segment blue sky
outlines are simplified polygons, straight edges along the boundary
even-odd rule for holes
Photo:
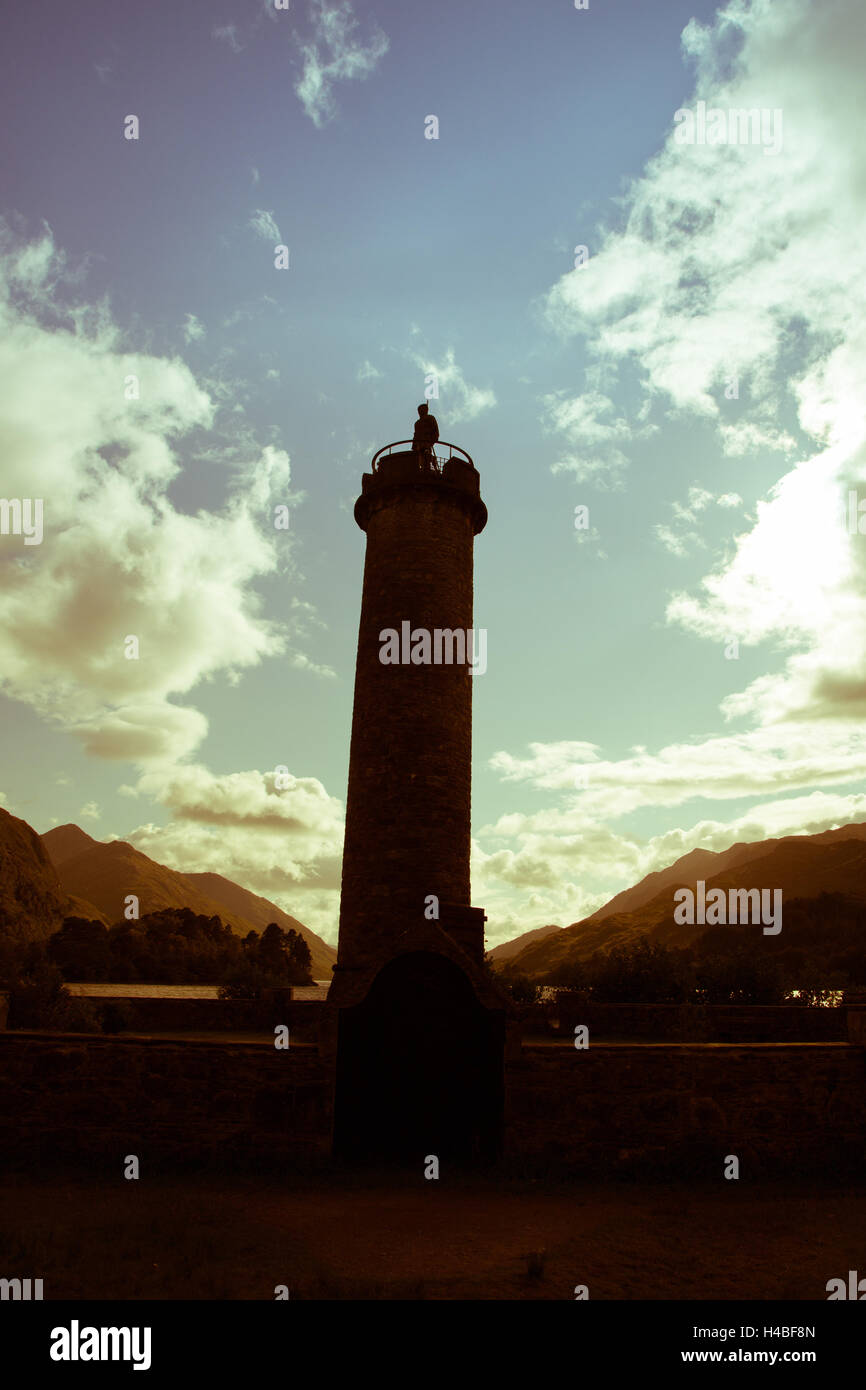
[[[0,105],[4,125],[0,422],[3,496],[44,498],[43,544],[0,535],[3,805],[41,829],[73,819],[99,838],[122,837],[181,870],[215,869],[272,898],[334,940],[363,546],[351,509],[374,450],[408,434],[431,370],[441,434],[474,456],[491,519],[476,543],[476,625],[488,629],[488,672],[474,682],[473,901],[487,909],[491,942],[552,920],[566,924],[688,849],[838,825],[865,815],[863,541],[838,522],[849,491],[863,485],[863,101],[859,71],[866,21],[856,0],[627,3],[437,5],[292,0],[287,13],[267,4],[49,4],[5,18]],[[784,145],[676,143],[674,113],[699,101],[783,113]],[[290,503],[290,531],[274,530],[273,507]],[[123,658],[126,635],[139,636],[140,659]],[[274,268],[275,245],[289,247],[289,269]],[[127,115],[139,117],[139,139],[123,138]],[[575,530],[576,505],[589,506],[589,528]],[[275,767],[289,768],[290,788],[274,788]]]

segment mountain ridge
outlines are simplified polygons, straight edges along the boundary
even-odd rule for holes
[[[312,930],[268,900],[216,873],[186,874],[155,861],[124,840],[97,841],[72,822],[45,832],[40,838],[56,872],[61,886],[75,906],[73,915],[92,916],[109,924],[122,920],[129,895],[138,897],[138,916],[164,908],[187,907],[203,916],[217,916],[241,936],[252,930],[260,934],[270,921],[276,921],[283,929],[300,931],[311,951],[313,977],[329,979],[337,952]]]
[[[587,959],[593,952],[627,944],[643,936],[674,946],[689,946],[707,927],[673,922],[673,889],[694,886],[699,878],[710,888],[781,888],[784,900],[815,898],[827,891],[866,901],[866,823],[855,823],[811,835],[792,835],[751,842],[738,842],[723,851],[691,850],[662,871],[654,871],[585,918],[522,948],[508,963],[511,968],[539,979],[567,962]]]

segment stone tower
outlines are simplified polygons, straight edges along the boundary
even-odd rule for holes
[[[345,1155],[421,1160],[427,1153],[467,1159],[493,1156],[498,1148],[502,1101],[503,1001],[484,970],[484,910],[470,906],[471,721],[472,685],[486,665],[486,643],[473,630],[473,544],[488,519],[477,472],[469,456],[446,444],[432,463],[408,447],[392,446],[376,455],[355,507],[355,519],[367,537],[353,711],[338,953],[328,1004],[338,1013],[334,1148]]]

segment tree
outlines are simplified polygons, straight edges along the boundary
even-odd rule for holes
[[[277,922],[271,922],[266,927],[259,940],[256,955],[258,963],[263,972],[280,982],[287,978],[287,965],[284,934]]]
[[[644,937],[632,943],[612,948],[606,955],[595,954],[588,963],[587,978],[591,986],[591,998],[595,1001],[609,1003],[658,1003],[681,1002],[687,997],[689,985],[687,967],[683,953],[672,950],[657,942],[651,942]]]
[[[578,960],[565,960],[551,970],[547,983],[575,993],[589,992],[590,984],[588,965],[586,961]]]
[[[82,981],[103,981],[109,978],[109,965],[110,959],[108,930],[102,922],[74,916],[65,919],[60,929],[50,937],[48,944],[49,955],[58,967],[64,979]]]
[[[97,1033],[101,1031],[99,1017],[90,1001],[70,996],[57,966],[43,954],[38,957],[31,957],[18,979],[12,982],[10,1002],[9,1027],[16,1029],[42,1029]]]
[[[785,987],[775,962],[753,951],[742,950],[734,954],[707,957],[695,966],[696,995],[699,1002],[711,1004],[775,1004],[784,1002]]]
[[[509,992],[515,1003],[524,1004],[535,1003],[538,997],[540,985],[529,977],[521,973],[502,975],[502,983]]]
[[[284,932],[276,922],[267,925],[259,940],[255,953],[255,960],[259,967],[274,984],[312,984],[310,950],[302,934],[291,928]]]
[[[290,928],[285,935],[286,951],[290,982],[297,985],[312,984],[312,958],[308,944],[301,933]]]

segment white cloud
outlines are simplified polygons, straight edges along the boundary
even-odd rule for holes
[[[260,237],[274,244],[280,244],[282,240],[279,229],[272,212],[261,209],[255,209],[248,222],[248,226]]]
[[[272,527],[272,503],[289,497],[290,466],[285,451],[237,436],[229,449],[233,474],[222,509],[184,514],[168,499],[169,488],[180,473],[189,432],[213,427],[217,408],[183,362],[129,350],[105,307],[62,302],[69,283],[48,232],[35,244],[18,247],[0,226],[0,436],[5,482],[11,494],[42,496],[45,506],[44,541],[31,551],[0,547],[0,669],[3,690],[79,740],[88,754],[137,764],[138,780],[122,791],[160,804],[171,816],[167,825],[145,824],[126,837],[155,858],[185,871],[218,871],[275,900],[298,917],[334,937],[339,891],[343,807],[314,779],[288,777],[285,791],[277,788],[273,771],[216,775],[190,758],[208,732],[207,718],[192,705],[177,700],[216,675],[232,684],[245,669],[286,650],[289,662],[315,676],[333,678],[332,669],[312,661],[296,642],[322,621],[307,601],[290,595],[281,627],[263,618],[255,581],[284,567],[287,538]],[[140,400],[126,400],[125,384],[132,373],[142,385]],[[100,807],[91,800],[78,813],[85,820],[101,818]],[[137,659],[126,659],[130,635],[138,639]]]
[[[0,445],[8,494],[44,498],[44,541],[39,547],[0,549],[0,669],[3,691],[78,737],[92,753],[142,762],[187,756],[203,738],[208,723],[198,710],[175,702],[208,676],[237,673],[286,648],[285,635],[261,615],[255,580],[276,570],[285,551],[267,522],[271,494],[284,501],[289,478],[289,456],[269,445],[236,458],[234,486],[221,510],[188,515],[176,509],[167,493],[182,467],[179,451],[190,430],[214,426],[215,405],[182,362],[128,349],[104,306],[63,305],[62,265],[47,231],[37,242],[17,247],[3,228],[0,261]],[[139,659],[126,659],[128,636],[139,639]],[[130,378],[141,383],[140,399],[125,399]]]
[[[797,444],[791,434],[774,426],[752,420],[742,420],[731,423],[720,423],[718,427],[724,455],[732,457],[776,451],[792,454]]]
[[[376,368],[372,363],[365,359],[357,373],[357,379],[359,382],[381,378],[383,373]]]
[[[446,413],[449,424],[465,422],[475,418],[484,411],[496,405],[496,396],[492,389],[476,387],[468,383],[455,357],[454,349],[449,346],[443,357],[436,359],[411,352],[410,357],[416,364],[425,378],[431,373],[435,375],[439,398],[430,398],[430,408],[434,413],[441,408]]]
[[[272,900],[333,941],[338,914],[344,807],[314,778],[296,778],[287,773],[248,771],[216,776],[200,764],[187,764],[169,769],[154,769],[142,776],[132,793],[153,797],[168,809],[172,818],[166,826],[143,824],[125,837],[145,854],[182,872],[217,872]]]
[[[725,493],[717,495],[698,485],[694,485],[689,489],[686,503],[675,502],[671,504],[672,517],[669,525],[657,524],[654,528],[657,537],[666,549],[678,556],[684,556],[694,548],[706,548],[706,543],[699,531],[699,516],[713,504],[727,511],[743,508],[743,499],[736,493]]]
[[[608,553],[601,547],[601,534],[596,526],[592,526],[588,529],[575,529],[574,534],[576,543],[594,551],[599,559],[608,560]]]
[[[697,847],[720,852],[736,843],[750,843],[792,834],[815,834],[866,819],[866,794],[832,794],[816,791],[806,795],[762,802],[732,819],[702,819],[667,830],[648,839],[595,822],[577,819],[572,811],[551,810],[528,816],[506,816],[493,828],[484,828],[473,846],[473,896],[487,911],[492,945],[535,927],[549,923],[567,925],[593,913],[620,889],[639,882],[646,874],[662,869]],[[493,841],[488,850],[481,843]]]
[[[191,313],[187,313],[185,319],[182,330],[184,335],[185,340],[188,344],[192,342],[199,341],[206,336],[206,329],[197,316]]]
[[[224,42],[231,48],[234,53],[238,53],[242,51],[243,45],[239,42],[237,25],[232,24],[220,26],[215,26],[212,30],[212,37],[218,41]]]
[[[572,742],[530,745],[530,757],[519,758],[502,750],[489,763],[507,782],[526,782],[537,788],[568,792],[576,787],[576,779],[583,777],[584,785],[573,791],[570,810],[599,821],[649,806],[674,807],[698,798],[717,799],[751,798],[831,784],[855,783],[866,779],[866,730],[842,720],[814,723],[776,725],[667,745],[654,754],[640,748],[629,757],[611,761],[602,759],[596,746]]]
[[[513,811],[478,829],[473,849],[473,898],[486,906],[492,939],[499,941],[545,923],[568,924],[592,913],[618,891],[698,847],[720,851],[737,842],[752,842],[788,834],[813,833],[866,819],[866,792],[822,789],[829,785],[861,784],[866,776],[866,732],[840,720],[834,724],[777,727],[669,745],[654,755],[641,746],[619,760],[603,760],[596,745],[578,741],[530,745],[529,756],[521,759],[501,751],[490,762],[506,783],[523,783],[560,794],[555,804],[531,813]],[[700,815],[645,839],[631,830],[614,828],[615,820],[647,808],[683,808],[697,801],[754,801],[753,805],[732,817]]]
[[[760,450],[763,464],[777,456],[784,471],[764,499],[751,506],[749,522],[696,592],[673,595],[667,620],[715,643],[735,635],[742,644],[774,643],[782,663],[724,702],[725,715],[765,722],[862,718],[866,711],[866,554],[862,536],[849,534],[840,520],[848,490],[866,483],[866,239],[866,145],[857,137],[862,109],[862,53],[866,47],[866,10],[860,1],[734,0],[708,25],[688,24],[683,48],[696,67],[695,93],[683,106],[781,110],[785,119],[782,151],[768,157],[759,145],[678,145],[672,116],[667,141],[627,192],[622,228],[606,233],[585,269],[567,273],[547,296],[547,319],[561,334],[584,334],[591,358],[610,384],[621,373],[635,373],[644,391],[643,419],[650,410],[709,422],[727,456]],[[575,448],[558,466],[616,479],[626,462],[630,425],[610,395],[593,390],[574,401],[548,398],[551,422]],[[662,543],[678,554],[687,550],[686,526],[675,522],[657,528]],[[739,394],[725,394],[735,377]]]
[[[603,486],[621,486],[621,475],[629,463],[625,450],[634,439],[646,437],[654,427],[633,424],[617,413],[614,402],[598,390],[591,390],[571,399],[565,392],[550,393],[542,398],[543,411],[542,420],[546,428],[564,436],[570,448],[553,466],[553,472],[572,472],[578,481],[592,481]]]
[[[336,679],[336,673],[333,668],[325,664],[315,662],[302,652],[293,652],[290,663],[297,669],[309,672],[311,674],[330,679]]]
[[[711,27],[689,26],[684,45],[699,67],[696,94],[710,106],[782,108],[785,119],[784,149],[774,157],[751,145],[676,145],[673,122],[667,142],[629,191],[625,229],[607,234],[586,268],[566,274],[547,298],[548,321],[562,334],[585,333],[592,356],[609,367],[628,364],[636,369],[650,398],[715,421],[730,452],[757,447],[790,448],[792,440],[777,422],[778,408],[792,392],[814,399],[829,362],[850,362],[862,317],[850,287],[862,284],[863,268],[864,155],[855,135],[861,106],[859,55],[866,37],[866,17],[858,0],[830,0],[818,8],[801,0],[734,0]],[[800,408],[800,425],[816,434],[840,404],[834,391],[830,410]],[[746,385],[738,400],[725,400],[723,386],[732,372]],[[736,60],[731,58],[733,36],[742,44]]]
[[[304,68],[294,88],[306,113],[317,128],[322,128],[337,112],[332,90],[336,81],[368,78],[389,48],[388,37],[377,27],[366,45],[357,38],[358,23],[349,0],[331,3],[327,0],[313,0],[311,8],[315,26],[313,40],[299,44]]]

